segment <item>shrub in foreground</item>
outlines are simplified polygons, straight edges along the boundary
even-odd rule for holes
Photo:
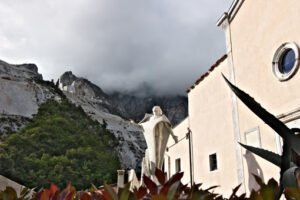
[[[252,191],[249,197],[244,194],[238,195],[237,193],[240,186],[234,188],[229,198],[225,198],[221,195],[213,192],[212,190],[218,186],[213,186],[207,189],[202,189],[200,184],[195,184],[191,187],[182,184],[181,180],[183,176],[183,171],[174,175],[168,180],[166,180],[166,174],[157,169],[156,172],[156,176],[160,184],[160,185],[155,184],[150,178],[144,176],[145,187],[141,187],[130,192],[130,183],[127,183],[123,189],[118,193],[110,186],[105,183],[104,185],[104,189],[98,189],[93,185],[89,190],[81,191],[76,191],[76,188],[69,183],[65,189],[60,192],[59,188],[52,183],[49,189],[42,189],[30,197],[28,195],[30,191],[26,187],[18,198],[14,188],[7,187],[5,191],[0,191],[0,200],[23,200],[27,199],[36,200],[109,200],[138,200],[142,199],[161,200],[174,200],[178,199],[185,200],[271,200],[276,199],[280,191],[280,187],[274,179],[270,179],[267,184],[263,183],[261,179],[257,176],[255,176],[257,182],[260,186],[259,191]],[[283,193],[287,199],[298,200],[300,199],[300,190],[298,185],[298,188],[285,188]],[[298,179],[300,183],[300,175]]]

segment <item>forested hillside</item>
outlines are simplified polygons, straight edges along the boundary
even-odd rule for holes
[[[40,106],[38,112],[28,124],[18,132],[7,137],[0,146],[0,170],[1,174],[31,188],[36,187],[47,187],[52,182],[56,183],[59,187],[63,187],[70,181],[79,189],[86,189],[92,183],[96,185],[102,185],[104,181],[111,183],[116,182],[116,172],[120,164],[114,148],[119,144],[114,135],[106,129],[105,124],[101,125],[96,121],[90,119],[82,109],[70,103],[67,99],[63,99],[61,103],[51,100]]]

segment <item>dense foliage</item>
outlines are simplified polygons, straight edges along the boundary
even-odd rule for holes
[[[81,107],[77,107],[64,98],[61,103],[51,100],[41,106],[31,122],[18,132],[7,137],[0,146],[0,173],[5,176],[25,185],[28,187],[48,187],[51,182],[55,182],[59,187],[63,187],[70,181],[79,189],[83,189],[90,186],[91,183],[101,185],[104,181],[111,182],[116,182],[116,171],[119,167],[119,162],[114,150],[118,142],[112,133],[107,130],[97,122],[90,119],[85,113]]]
[[[200,184],[195,184],[191,187],[182,184],[181,180],[183,176],[183,172],[174,174],[168,181],[166,178],[166,174],[157,168],[155,174],[159,182],[159,186],[146,176],[143,177],[145,185],[138,188],[130,189],[130,183],[127,183],[124,188],[119,188],[117,193],[110,185],[104,184],[104,188],[98,189],[93,185],[89,190],[81,191],[76,191],[76,188],[70,184],[62,191],[54,184],[52,183],[48,189],[42,189],[36,193],[33,193],[25,187],[18,197],[16,190],[8,186],[4,191],[0,191],[0,199],[15,200],[84,200],[139,200],[143,199],[154,200],[231,200],[277,200],[276,196],[280,193],[280,188],[278,184],[274,179],[270,179],[267,184],[264,184],[258,176],[255,176],[257,182],[260,186],[260,189],[256,191],[252,191],[248,198],[245,194],[237,195],[240,185],[233,189],[232,193],[228,198],[224,198],[222,195],[214,193],[212,190],[218,186],[213,186],[207,189],[202,189]],[[284,193],[286,199],[296,200],[300,200],[300,190],[298,184],[298,188],[285,188]]]

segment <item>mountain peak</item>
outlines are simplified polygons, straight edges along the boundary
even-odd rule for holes
[[[10,64],[1,60],[0,61],[0,77],[5,78],[12,80],[17,79],[38,79],[42,80],[43,79],[42,75],[38,73],[38,67],[34,64],[33,63],[21,64],[15,65],[17,64]]]
[[[97,97],[103,99],[101,98],[105,98],[109,97],[105,94],[101,88],[94,84],[90,81],[84,78],[78,77],[71,72],[73,71],[67,71],[61,75],[59,79],[59,88],[63,91],[64,91],[80,95],[88,97]]]
[[[78,80],[78,77],[73,74],[72,71],[67,71],[61,75],[59,79],[59,83],[63,86],[62,87],[70,85],[76,80]]]

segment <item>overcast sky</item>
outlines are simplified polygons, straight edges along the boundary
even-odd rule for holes
[[[38,64],[39,72],[43,74],[44,79],[57,79],[63,72],[72,70],[75,75],[85,77],[98,85],[106,91],[116,89],[131,90],[143,83],[151,84],[158,93],[175,93],[184,94],[185,90],[220,57],[225,53],[224,32],[215,25],[217,20],[230,6],[232,0],[62,0],[0,0],[0,59],[13,64],[28,63]]]

